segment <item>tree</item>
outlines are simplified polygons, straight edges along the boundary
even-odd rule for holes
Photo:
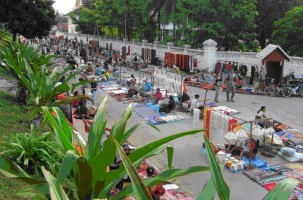
[[[149,16],[149,20],[150,24],[156,23],[155,22],[155,16],[157,15],[156,20],[157,18],[156,25],[157,23],[158,34],[161,32],[161,24],[164,24],[161,22],[161,18],[163,21],[163,18],[161,14],[161,10],[163,10],[164,16],[166,18],[166,22],[173,19],[169,17],[174,13],[175,13],[176,9],[177,0],[151,0],[147,7],[149,15],[152,10],[152,14],[150,15]],[[175,39],[175,25],[174,23],[174,28],[173,39]],[[160,40],[159,34],[158,37],[159,42]]]
[[[69,14],[73,21],[76,25],[76,31],[80,32],[84,34],[88,34],[93,35],[94,33],[95,26],[96,24],[95,19],[92,12],[92,9],[84,6],[75,11],[74,11]]]
[[[303,6],[298,6],[291,10],[286,13],[285,16],[274,23],[273,42],[280,45],[285,49],[286,49],[289,54],[296,56],[303,56],[303,34],[302,36],[303,30]]]
[[[229,50],[238,44],[239,34],[245,32],[252,33],[256,26],[255,23],[255,18],[257,14],[256,9],[256,1],[246,0],[215,0],[211,1],[203,0],[199,0],[196,4],[195,12],[190,15],[190,19],[191,19],[197,23],[197,25],[193,31],[197,31],[195,43],[201,43],[207,39],[211,38],[218,42],[218,46],[224,47],[225,50]]]
[[[258,15],[256,18],[257,30],[256,28],[257,34],[257,38],[261,46],[261,48],[265,48],[267,40],[271,41],[271,37],[273,32],[274,26],[273,22],[279,19],[289,10],[293,7],[295,3],[294,0],[258,0],[257,3],[257,7]]]
[[[53,1],[51,0],[1,0],[0,7],[0,22],[4,23],[6,29],[11,31],[13,35],[13,39],[16,40],[16,34],[20,34],[28,38],[40,37],[48,35],[51,28],[51,26],[55,24],[55,12],[52,7]]]

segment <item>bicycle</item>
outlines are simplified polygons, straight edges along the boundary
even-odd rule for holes
[[[282,84],[275,85],[274,83],[274,79],[271,79],[271,82],[269,86],[264,89],[264,94],[267,96],[280,96],[289,97],[291,96],[293,92],[291,88],[286,86]]]

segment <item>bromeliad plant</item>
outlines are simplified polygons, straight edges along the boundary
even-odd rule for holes
[[[107,122],[105,116],[108,98],[104,99],[94,119],[93,125],[90,128],[88,141],[82,156],[75,148],[73,142],[73,130],[62,113],[58,108],[43,108],[47,119],[54,128],[55,135],[62,144],[66,152],[60,169],[56,178],[48,173],[44,173],[45,177],[48,181],[38,185],[34,185],[20,191],[22,195],[36,192],[45,194],[45,190],[54,199],[65,199],[63,194],[57,195],[64,192],[61,185],[66,179],[71,179],[77,189],[77,198],[82,199],[107,198],[112,199],[117,199],[109,195],[111,190],[128,174],[132,181],[132,186],[125,189],[121,196],[135,195],[140,199],[152,199],[147,188],[155,185],[161,182],[176,178],[185,175],[199,172],[208,171],[208,167],[197,166],[186,169],[169,169],[161,173],[157,176],[148,180],[141,180],[136,171],[136,167],[144,160],[161,152],[167,148],[167,143],[173,140],[184,136],[191,135],[201,132],[201,130],[197,130],[180,133],[155,141],[132,152],[130,155],[126,156],[121,146],[139,126],[137,124],[126,131],[126,125],[132,114],[132,105],[127,109],[116,124],[112,127],[110,135],[105,141],[101,148],[100,143],[104,133]],[[117,153],[121,156],[123,163],[119,168],[113,171],[108,171],[109,164],[112,164]],[[171,166],[172,159],[170,156],[169,161],[169,166]]]
[[[34,126],[32,124],[30,133],[20,133],[12,134],[6,137],[4,141],[1,145],[1,156],[7,159],[12,160],[28,173],[28,174],[38,176],[42,176],[41,167],[43,166],[47,169],[54,174],[57,174],[62,160],[64,156],[63,149],[59,143],[55,140],[53,135],[49,132],[45,132],[39,135],[35,134]]]
[[[23,89],[23,93],[19,95],[24,95],[26,100],[31,99],[28,103],[35,108],[39,108],[42,106],[51,106],[56,96],[62,93],[65,93],[70,91],[79,84],[68,85],[68,81],[74,78],[77,74],[71,74],[66,77],[62,84],[55,88],[56,85],[67,73],[71,68],[71,66],[66,68],[61,72],[58,72],[57,68],[51,69],[52,62],[55,57],[51,55],[43,54],[39,54],[38,51],[32,48],[27,45],[18,43],[13,43],[10,48],[8,48],[1,50],[2,54],[2,59],[0,65],[0,67],[9,73],[17,80],[19,87]]]

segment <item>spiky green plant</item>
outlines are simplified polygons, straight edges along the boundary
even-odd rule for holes
[[[61,163],[64,156],[63,149],[59,143],[55,139],[53,135],[49,132],[45,132],[39,135],[35,134],[34,126],[32,124],[30,133],[22,133],[12,134],[6,137],[2,145],[2,149],[1,156],[14,161],[22,168],[30,174],[38,176],[42,175],[41,168],[43,166],[54,174],[57,174]]]

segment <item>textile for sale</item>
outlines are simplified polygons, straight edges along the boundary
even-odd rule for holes
[[[193,56],[191,55],[181,54],[179,53],[165,52],[165,59],[164,57],[165,65],[166,65],[171,68],[175,65],[179,67],[181,70],[186,72],[193,71],[194,67],[196,67],[197,63],[197,62]]]
[[[141,58],[145,61],[149,62],[150,63],[155,60],[156,56],[156,50],[147,48],[142,48],[141,51]]]

